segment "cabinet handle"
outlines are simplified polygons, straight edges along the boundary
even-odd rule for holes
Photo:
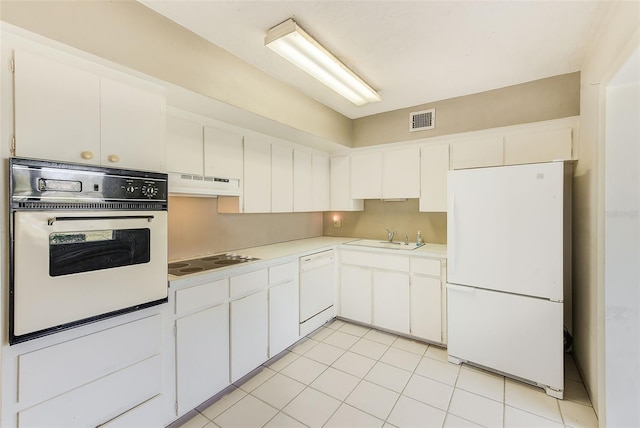
[[[80,153],[82,154],[81,155],[82,159],[89,160],[90,160],[94,158],[94,154],[90,151],[84,151]]]
[[[108,162],[116,163],[120,161],[120,159],[118,155],[112,155],[108,156]]]

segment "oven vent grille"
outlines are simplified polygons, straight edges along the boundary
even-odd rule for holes
[[[14,208],[21,209],[38,209],[71,210],[93,210],[97,209],[112,210],[166,210],[167,206],[166,202],[93,202],[79,203],[35,201],[23,201],[17,203]]]
[[[415,112],[410,113],[410,119],[409,130],[410,132],[417,131],[426,130],[435,128],[435,108],[432,109]]]

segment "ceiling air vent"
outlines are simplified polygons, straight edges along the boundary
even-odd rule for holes
[[[410,132],[417,131],[426,130],[435,128],[435,109],[436,108],[432,109],[415,112],[410,113],[410,123],[409,130]]]

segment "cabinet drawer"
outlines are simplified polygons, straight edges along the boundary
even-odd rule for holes
[[[97,426],[109,421],[159,394],[162,388],[162,358],[159,354],[124,369],[108,375],[53,398],[38,405],[20,411],[18,415],[19,427],[82,427]]]
[[[294,280],[298,272],[298,267],[296,261],[291,262],[275,266],[269,268],[269,284],[273,285],[275,284],[279,284]]]
[[[347,251],[342,251],[341,256],[341,263],[381,269],[393,270],[409,272],[409,257],[405,256],[384,254],[367,252]]]
[[[26,405],[38,402],[60,394],[86,384],[138,361],[159,353],[161,348],[161,316],[156,315],[92,334],[73,340],[18,356],[19,377],[18,400]]]
[[[163,394],[159,394],[154,397],[106,423],[99,428],[129,428],[133,427],[140,428],[152,428],[165,425],[166,420],[162,417],[165,411],[166,405]]]
[[[441,261],[434,259],[411,258],[411,272],[415,274],[419,274],[435,276],[440,277],[441,273]]]
[[[257,290],[266,289],[268,284],[268,272],[266,268],[261,270],[252,272],[236,276],[230,278],[230,296],[232,300]]]
[[[180,314],[192,312],[196,309],[208,306],[213,306],[226,300],[229,295],[228,280],[227,278],[205,284],[181,290],[176,291],[175,313]]]

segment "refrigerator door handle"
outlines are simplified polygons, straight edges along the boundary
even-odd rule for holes
[[[475,294],[476,289],[475,287],[463,286],[455,284],[447,283],[446,286],[447,289],[455,291],[459,291],[465,293],[471,294]]]
[[[451,219],[447,221],[451,221],[451,235],[448,239],[450,243],[447,248],[451,250],[448,256],[447,265],[448,263],[448,275],[455,273],[456,261],[455,252],[457,247],[456,238],[455,204],[455,194],[451,192],[449,202],[450,206],[450,210]]]

